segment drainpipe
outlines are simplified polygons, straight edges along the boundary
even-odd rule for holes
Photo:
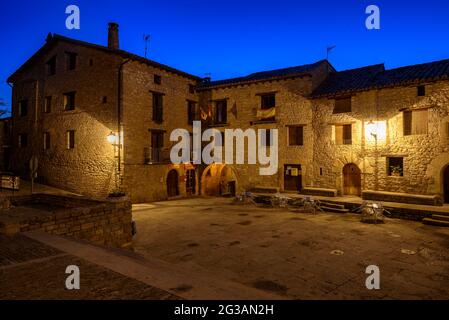
[[[122,143],[122,101],[123,79],[123,66],[132,60],[128,58],[122,61],[119,66],[118,73],[118,81],[117,114],[117,127],[118,143],[117,141],[118,147],[118,174],[119,192],[122,193],[122,167],[121,163]]]

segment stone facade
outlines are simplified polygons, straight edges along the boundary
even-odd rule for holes
[[[344,194],[343,169],[345,165],[353,163],[361,170],[362,190],[369,190],[443,196],[443,171],[449,163],[449,137],[447,128],[449,121],[449,81],[442,81],[425,84],[426,95],[421,97],[417,96],[417,85],[365,91],[352,95],[352,111],[347,113],[333,114],[335,99],[317,99],[312,102],[314,110],[314,142],[313,179],[305,183],[310,186],[337,189],[340,194]],[[427,110],[428,116],[427,133],[415,135],[404,135],[404,110]],[[337,145],[332,139],[332,127],[339,124],[352,124],[352,145]],[[398,157],[403,159],[403,174],[399,176],[388,175],[388,157]],[[371,121],[382,124],[378,126],[378,139],[372,136],[367,128]]]
[[[337,71],[326,61],[276,72],[256,73],[243,82],[242,78],[221,82],[212,82],[119,50],[113,46],[104,47],[55,36],[48,40],[46,45],[9,79],[13,84],[13,150],[10,162],[13,171],[29,178],[29,160],[33,155],[39,158],[38,179],[43,183],[95,197],[104,197],[119,188],[126,192],[134,203],[203,194],[207,195],[230,194],[253,188],[262,188],[286,191],[286,171],[299,180],[298,189],[307,188],[307,192],[346,195],[344,171],[351,165],[352,170],[361,171],[357,194],[370,190],[444,196],[446,182],[442,171],[449,163],[449,84],[445,79],[379,88],[367,88],[344,94],[351,97],[351,111],[334,114],[335,99],[341,96],[317,97],[312,93]],[[204,113],[203,130],[212,127],[222,132],[227,129],[279,129],[279,159],[277,175],[260,176],[259,165],[172,165],[169,160],[169,152],[174,143],[169,141],[173,129],[183,128],[192,133],[192,127],[188,122],[188,103],[193,103],[196,120]],[[426,134],[403,136],[404,110],[429,110]],[[275,119],[260,122],[261,96],[269,93],[275,96]],[[335,144],[337,127],[351,124],[351,144]],[[215,124],[216,102],[224,99],[227,104],[227,123]],[[302,145],[292,145],[289,140],[290,126],[302,126]],[[64,111],[64,94],[68,92],[76,92],[75,110]],[[391,175],[390,158],[402,158],[401,176]],[[155,119],[154,95],[161,96],[162,119]],[[67,70],[67,53],[77,53],[75,70]],[[55,75],[48,76],[47,61],[56,56]],[[68,148],[68,131],[75,131],[75,148]],[[115,147],[105,139],[111,132],[120,136]],[[19,135],[27,133],[27,146],[18,147]],[[28,100],[28,113],[21,115],[19,103]],[[383,126],[374,139],[368,125]],[[44,149],[44,132],[50,135],[51,147]],[[417,97],[417,85],[425,86],[426,95]],[[45,112],[46,99],[52,96],[51,112]],[[117,25],[109,32],[119,32]]]

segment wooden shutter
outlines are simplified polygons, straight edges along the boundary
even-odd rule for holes
[[[344,98],[336,99],[335,101],[334,114],[351,112],[352,110],[352,102],[351,97],[346,97],[348,98]]]
[[[428,112],[427,108],[422,110],[414,110],[412,113],[412,134],[427,134],[428,130]]]
[[[346,144],[352,144],[352,125],[344,125],[343,128],[343,143]]]
[[[412,133],[412,112],[410,111],[404,111],[403,114],[403,128],[404,136],[411,135]]]
[[[343,144],[343,126],[339,125],[336,125],[335,128],[335,142],[338,146],[339,145]]]

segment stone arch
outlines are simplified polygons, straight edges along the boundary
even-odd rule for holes
[[[235,171],[231,166],[223,164],[211,164],[204,170],[201,179],[201,195],[218,196],[227,194],[231,195],[237,191],[238,186],[237,175]]]
[[[428,194],[433,194],[437,195],[444,196],[444,172],[445,168],[449,165],[449,153],[443,153],[433,159],[430,164],[428,164],[426,172],[426,176],[430,182],[427,189]]]

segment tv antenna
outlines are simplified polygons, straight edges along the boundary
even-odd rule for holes
[[[147,58],[148,44],[150,40],[151,36],[150,38],[150,35],[148,35],[144,34],[143,38],[145,43],[145,58]]]

